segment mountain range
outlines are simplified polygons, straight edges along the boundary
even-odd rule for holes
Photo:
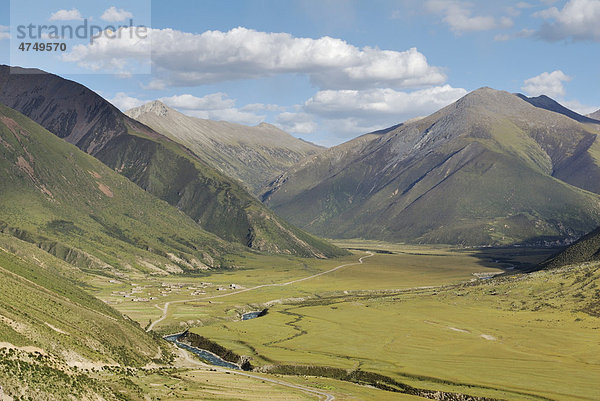
[[[175,388],[193,397],[182,380],[191,370],[175,370],[173,349],[156,332],[148,332],[130,318],[90,294],[110,282],[105,291],[134,285],[131,280],[174,274],[194,280],[204,279],[208,269],[236,268],[235,262],[252,256],[269,266],[296,258],[264,257],[263,252],[322,258],[340,256],[346,252],[292,225],[269,209],[268,205],[296,224],[322,236],[468,245],[564,244],[600,225],[600,156],[598,112],[584,117],[545,96],[530,98],[482,87],[432,115],[367,134],[327,150],[297,139],[266,123],[255,127],[190,118],[156,101],[124,114],[85,86],[36,70],[18,70],[28,74],[10,74],[9,67],[0,67],[0,382],[14,399],[143,400],[159,386],[170,394]],[[594,230],[541,265],[544,269],[600,260],[600,229]],[[127,307],[155,320],[160,303],[167,318],[169,303],[189,303],[178,297]],[[578,287],[568,299],[584,297],[594,289],[593,275],[572,276]],[[564,286],[548,287],[548,276],[537,276],[547,308],[548,291],[565,300]],[[530,283],[520,289],[511,284],[511,301],[532,297]],[[587,313],[599,314],[593,293]],[[213,381],[210,393],[224,397]],[[248,189],[261,194],[262,204]],[[257,191],[270,176],[266,187]]]
[[[362,238],[402,242],[439,243],[470,245],[548,244],[575,239],[600,225],[600,164],[599,121],[572,112],[547,97],[530,98],[488,88],[480,88],[430,116],[360,137],[302,161],[274,180],[263,190],[262,199],[268,206],[293,223],[315,234],[336,238]]]
[[[214,169],[191,150],[127,116],[97,94],[80,84],[39,70],[12,69],[7,66],[0,66],[0,102],[22,113],[54,134],[96,158],[115,171],[126,177],[146,191],[184,212],[201,228],[229,242],[238,243],[253,249],[269,252],[321,258],[344,254],[345,252],[289,224],[267,208],[253,196],[237,181]]]
[[[292,226],[267,209],[238,182],[215,170],[188,149],[124,115],[103,99],[83,86],[36,70],[20,76],[0,66],[0,383],[9,399],[61,400],[66,399],[103,400],[143,399],[142,387],[124,378],[134,371],[152,374],[152,369],[173,365],[175,355],[171,346],[158,335],[146,332],[139,324],[89,293],[97,288],[87,280],[119,286],[136,279],[176,274],[187,277],[206,274],[208,269],[238,268],[237,261],[250,257],[269,259],[259,251],[320,258],[342,255],[346,252]],[[214,226],[202,221],[203,216],[214,216]],[[236,237],[238,232],[254,233],[250,239]]]
[[[78,83],[36,70],[18,70],[16,75],[6,65],[0,68],[0,102],[34,120],[49,131],[86,152],[148,192],[185,213],[203,234],[202,241],[218,255],[227,243],[235,243],[261,251],[317,257],[337,256],[344,252],[313,235],[341,238],[364,238],[398,242],[443,243],[467,245],[550,244],[572,241],[600,224],[600,148],[597,140],[600,122],[592,117],[579,115],[546,96],[532,98],[482,87],[432,115],[362,136],[327,150],[295,138],[267,123],[254,127],[189,117],[156,101],[122,113],[101,97]],[[248,192],[258,193],[263,204]]]
[[[136,269],[146,272],[164,273],[223,266],[224,254],[245,250],[241,245],[233,245],[204,230],[190,218],[165,202],[153,196],[86,153],[57,137],[23,115],[0,104],[0,170],[2,174],[0,185],[0,232],[7,234],[36,245],[50,253],[81,268],[103,271]]]
[[[270,180],[274,178],[296,163],[307,157],[321,152],[324,148],[296,138],[270,124],[262,123],[253,127],[222,121],[216,121],[191,117],[181,113],[158,101],[155,101],[125,112],[128,116],[150,127],[156,131],[185,146],[213,167],[227,175],[244,183],[252,192],[257,193]]]

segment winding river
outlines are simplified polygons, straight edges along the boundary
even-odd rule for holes
[[[209,363],[216,366],[237,370],[241,370],[239,365],[226,361],[215,354],[206,350],[197,348],[183,343],[177,340],[184,334],[182,332],[177,334],[169,335],[162,338],[168,341],[173,343],[179,347],[193,353]]]

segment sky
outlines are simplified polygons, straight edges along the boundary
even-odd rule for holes
[[[481,86],[535,96],[544,94],[585,115],[600,108],[600,0],[465,1],[461,0],[214,0],[124,1],[102,0],[0,0],[0,63],[43,69],[83,84],[124,110],[158,99],[188,115],[253,125],[268,121],[297,137],[330,147],[360,135],[436,111]],[[98,25],[99,35],[73,40],[44,31],[42,38],[19,35],[18,26]],[[66,51],[25,52],[18,49],[22,42],[66,42]],[[141,35],[133,30],[142,25],[148,28]]]

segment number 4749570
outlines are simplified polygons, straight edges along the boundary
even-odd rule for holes
[[[66,43],[41,43],[37,42],[33,43],[21,42],[18,49],[24,52],[32,51],[41,52],[50,52],[55,51],[53,52],[59,51],[63,52],[66,51],[67,47]]]

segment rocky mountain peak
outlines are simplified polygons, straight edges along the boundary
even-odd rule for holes
[[[136,108],[131,109],[126,112],[126,114],[135,119],[142,115],[146,113],[151,113],[156,115],[162,117],[166,116],[172,109],[167,106],[159,100],[154,101],[150,102]]]
[[[487,108],[491,107],[496,108],[500,107],[500,108],[517,103],[521,103],[517,97],[509,92],[493,89],[489,87],[482,87],[466,95],[455,103],[458,108],[466,108],[474,106],[483,106]]]

